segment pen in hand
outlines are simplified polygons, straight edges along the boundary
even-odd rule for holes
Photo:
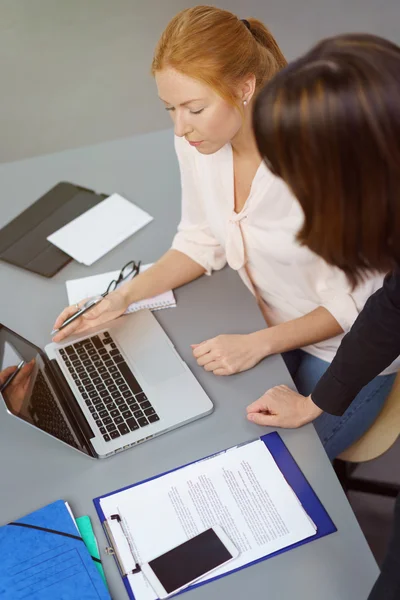
[[[66,327],[71,323],[77,319],[102,301],[106,294],[97,296],[91,298],[86,301],[82,307],[77,310],[78,311],[68,318],[64,322],[58,329],[53,329],[51,333],[51,337]]]
[[[1,386],[0,389],[0,393],[2,393],[9,385],[17,375],[23,367],[26,364],[24,360],[22,360],[15,369]]]

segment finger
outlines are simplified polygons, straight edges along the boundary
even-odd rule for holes
[[[109,304],[109,300],[104,298],[100,303],[89,310],[79,318],[75,320],[67,326],[61,329],[53,338],[53,342],[59,342],[75,333],[79,333],[96,325],[95,320],[100,317],[103,313],[107,311]],[[76,313],[76,306],[75,311]]]
[[[193,354],[195,358],[198,358],[203,355],[207,353],[211,350],[212,344],[211,346],[210,340],[207,340],[197,345],[197,347],[193,350]]]
[[[217,376],[229,376],[230,374],[228,370],[222,367],[220,368],[218,368],[213,371],[213,374]]]
[[[266,411],[271,412],[270,410],[272,402],[264,396],[261,397],[249,405],[247,407],[247,413],[251,413],[266,412]]]
[[[197,359],[197,362],[199,366],[205,366],[209,363],[214,361],[215,359],[216,358],[212,355],[214,354],[210,352],[206,354]]]
[[[221,368],[222,368],[220,363],[217,361],[212,361],[210,362],[204,366],[204,370],[205,370],[208,372],[212,371],[213,372],[218,369]]]
[[[21,369],[21,373],[24,374],[29,373],[33,370],[35,362],[35,359],[32,359],[32,360],[24,365]]]
[[[71,316],[78,311],[76,306],[69,306],[64,309],[56,319],[56,320],[54,324],[53,329],[57,329]]]
[[[89,327],[85,322],[81,316],[80,318],[70,324],[54,335],[52,339],[55,342],[60,342],[74,333],[76,333]]]
[[[279,421],[279,417],[276,415],[272,415],[260,413],[251,413],[247,415],[247,419],[252,422],[258,425],[265,426],[271,426],[278,427],[280,426]]]
[[[64,309],[57,318],[54,324],[53,329],[57,329],[62,326],[65,321],[76,313],[78,309],[82,307],[88,299],[85,299],[74,305],[69,306]],[[95,306],[80,318],[86,318],[94,313],[93,318],[105,310],[106,306],[104,305],[105,299]],[[80,320],[79,318],[75,323]]]
[[[192,345],[190,345],[192,349],[193,347],[193,349],[199,346],[201,344],[191,344]]]
[[[34,358],[24,366],[22,370],[23,371],[26,373],[30,374],[32,372],[35,365],[35,358]]]
[[[20,371],[16,376],[12,383],[13,384],[19,385],[23,386],[28,380],[31,374],[34,367],[34,358],[33,360],[23,366]]]
[[[3,385],[11,374],[17,369],[17,365],[8,367],[1,372],[0,373],[0,385]]]

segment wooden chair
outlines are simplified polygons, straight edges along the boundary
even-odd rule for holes
[[[350,491],[357,491],[393,497],[397,496],[400,491],[400,487],[394,484],[383,482],[363,479],[352,476],[356,464],[372,460],[382,455],[395,443],[400,434],[400,372],[396,377],[392,388],[379,415],[373,424],[360,439],[342,453],[333,463],[337,475],[346,493]]]

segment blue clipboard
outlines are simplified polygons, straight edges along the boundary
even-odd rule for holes
[[[317,533],[313,536],[237,568],[203,582],[193,584],[176,595],[206,584],[257,563],[316,540],[337,531],[336,527],[322,504],[295,461],[278,433],[273,432],[260,437],[269,450],[282,474],[297,496],[303,507],[317,528]],[[104,498],[160,477],[199,461],[189,463],[147,479],[96,498],[93,501],[100,520],[107,537],[107,532],[104,526],[106,519],[101,507],[100,501]],[[130,599],[135,600],[127,577],[121,573],[124,584]],[[211,458],[222,453],[219,452],[204,458]]]

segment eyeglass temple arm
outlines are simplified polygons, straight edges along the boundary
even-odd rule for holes
[[[137,265],[133,260],[134,267],[132,271],[132,273],[134,273],[133,277],[134,277],[140,273],[140,271],[141,261],[138,261]],[[104,293],[100,294],[104,299],[110,292],[108,288]],[[119,281],[114,280],[112,281],[116,281],[117,284],[124,280],[119,280]],[[111,285],[112,282],[111,281],[109,285]]]

